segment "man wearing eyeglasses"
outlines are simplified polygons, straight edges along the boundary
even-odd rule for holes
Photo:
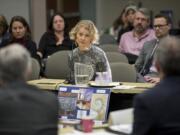
[[[145,42],[143,47],[137,60],[135,64],[135,67],[138,73],[140,73],[139,77],[140,76],[143,75],[143,80],[147,82],[156,83],[158,83],[160,79],[159,79],[157,71],[155,67],[153,57],[160,40],[164,37],[168,36],[169,35],[169,31],[171,27],[170,20],[167,16],[160,14],[159,14],[154,17],[154,25],[153,25],[156,37],[157,38],[147,42]],[[142,79],[139,79],[138,77],[138,79],[142,81]]]

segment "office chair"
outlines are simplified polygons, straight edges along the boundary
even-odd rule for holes
[[[127,63],[117,62],[119,63],[110,63],[111,70],[112,74],[112,80],[118,82],[136,82],[136,71],[133,65],[131,65]]]
[[[99,42],[100,46],[102,44],[117,44],[117,42],[115,38],[111,35],[107,34],[102,34],[100,37]]]
[[[47,78],[58,79],[66,79],[70,71],[69,68],[68,63],[68,59],[69,51],[59,51],[53,54],[49,57],[48,58],[46,64],[45,70],[45,74]]]
[[[106,52],[107,60],[108,58],[109,63],[117,62],[121,62],[128,63],[128,61],[127,57],[123,54],[119,52]]]
[[[39,79],[40,70],[40,66],[37,60],[33,58],[31,58],[32,62],[32,70],[30,76],[29,75],[28,80],[32,80]]]
[[[118,49],[119,49],[117,45],[113,44],[106,44],[98,46],[104,51],[107,52],[119,52]]]

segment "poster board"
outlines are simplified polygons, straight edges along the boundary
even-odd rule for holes
[[[110,96],[111,90],[107,88],[103,88],[87,87],[66,86],[65,86],[60,86],[59,89],[58,93],[58,97],[60,105],[60,112],[59,110],[60,118],[63,119],[80,119],[86,116],[91,116],[95,121],[104,122],[107,120],[107,116],[109,105]]]

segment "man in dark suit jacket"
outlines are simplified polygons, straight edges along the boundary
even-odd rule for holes
[[[133,131],[133,135],[180,135],[180,115],[179,117],[180,111],[179,107],[180,101],[180,39],[173,37],[169,36],[161,40],[158,47],[157,48],[154,59],[155,59],[155,64],[160,76],[161,80],[155,87],[151,89],[146,91],[143,93],[136,96],[134,100],[134,116]]]
[[[154,21],[154,28],[157,39],[154,39],[145,43],[136,62],[135,65],[136,70],[143,76],[145,76],[146,81],[153,82],[157,83],[156,82],[156,80],[159,81],[159,79],[157,77],[157,72],[155,68],[154,67],[153,60],[153,56],[155,52],[159,42],[162,38],[168,36],[169,34],[170,26],[170,22],[169,18],[164,15],[159,14],[155,16]]]
[[[17,44],[13,44],[0,50],[0,108],[0,135],[57,135],[58,119],[58,101],[55,94],[40,90],[35,87],[28,85],[25,81],[29,74],[31,69],[31,60],[30,55],[25,48]]]

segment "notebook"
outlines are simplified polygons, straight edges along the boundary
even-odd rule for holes
[[[77,119],[79,120],[84,117],[89,116],[93,118],[96,122],[102,122],[102,123],[107,121],[107,117],[109,105],[110,95],[111,91],[109,88],[105,88],[87,87],[67,86],[60,86],[59,89],[58,93],[58,97],[60,105],[59,117],[64,120],[65,119]]]

